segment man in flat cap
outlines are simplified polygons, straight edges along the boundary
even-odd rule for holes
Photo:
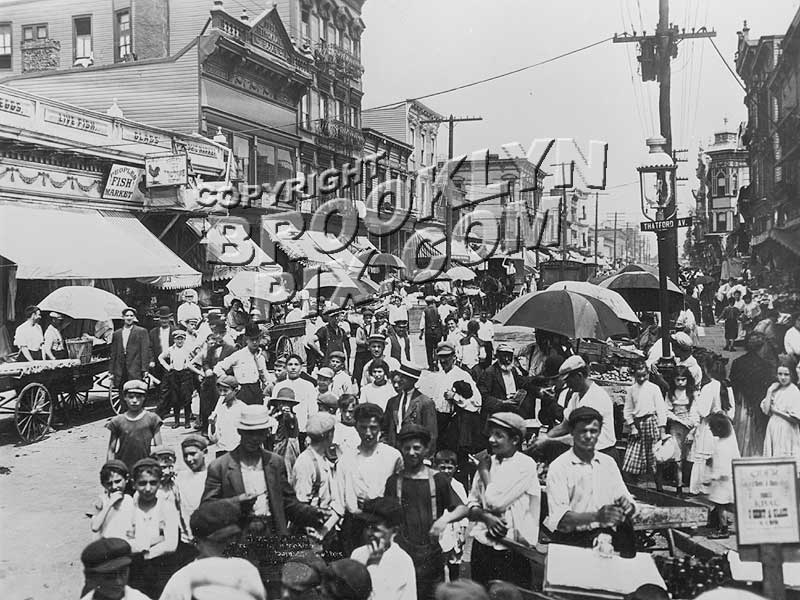
[[[127,586],[131,561],[132,548],[127,541],[117,538],[102,538],[89,544],[83,551],[81,555],[81,560],[84,566],[85,581],[80,600],[150,600],[147,596],[138,590]]]
[[[595,536],[600,532],[611,532],[610,528],[620,525],[635,512],[635,506],[615,460],[596,449],[602,434],[604,416],[593,407],[581,406],[570,412],[567,422],[573,441],[572,449],[555,459],[548,469],[547,486],[548,517],[545,524],[552,533],[551,539],[556,543],[591,547]]]
[[[204,374],[199,393],[200,403],[200,413],[197,427],[199,431],[206,432],[209,424],[209,418],[216,405],[219,396],[217,388],[218,375],[213,371],[218,364],[236,352],[236,347],[226,339],[226,333],[227,327],[224,320],[220,319],[214,321],[211,327],[211,333],[205,337],[205,345],[201,348],[199,353],[200,367]]]
[[[389,326],[387,334],[387,349],[390,356],[401,362],[414,363],[412,344],[409,334],[409,324],[408,319],[399,319]]]
[[[135,309],[128,307],[122,311],[123,327],[115,331],[112,337],[109,370],[115,388],[121,389],[126,381],[131,379],[143,380],[153,359],[148,331],[136,324],[137,318]]]
[[[427,359],[428,369],[432,371],[438,370],[437,365],[436,350],[437,344],[441,341],[444,329],[442,323],[441,318],[437,309],[435,296],[429,295],[425,299],[427,305],[423,312],[420,327],[420,339],[424,339]]]
[[[370,357],[369,361],[364,365],[360,386],[362,390],[367,385],[371,383],[373,379],[369,372],[370,367],[373,361],[380,360],[388,365],[390,373],[398,369],[400,365],[399,361],[390,356],[386,356],[385,350],[386,348],[386,338],[383,334],[377,333],[372,333],[367,340]]]
[[[495,351],[496,359],[483,373],[477,383],[483,401],[482,412],[485,417],[499,411],[506,411],[515,412],[526,418],[535,418],[535,407],[532,402],[528,401],[528,394],[526,390],[528,380],[514,364],[514,350],[508,343],[499,343]]]
[[[149,330],[149,336],[151,351],[151,359],[149,365],[149,371],[161,382],[158,389],[159,401],[156,411],[163,419],[169,413],[170,405],[170,397],[164,368],[156,358],[174,343],[173,333],[176,329],[173,323],[173,311],[167,306],[160,306],[157,312],[158,325]]]
[[[207,465],[206,460],[207,456],[208,440],[202,435],[192,433],[183,438],[180,445],[183,461],[187,468],[178,471],[175,480],[175,485],[180,501],[179,507],[181,518],[181,543],[189,544],[193,543],[193,534],[189,526],[191,516],[200,504],[205,485],[207,474]]]
[[[299,501],[311,505],[326,509],[330,508],[334,493],[335,483],[331,464],[328,458],[333,439],[336,422],[334,415],[327,412],[319,412],[310,416],[307,425],[308,447],[297,457],[290,479],[291,484]]]

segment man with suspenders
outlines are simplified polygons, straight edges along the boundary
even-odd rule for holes
[[[331,503],[334,481],[331,463],[327,457],[333,438],[336,419],[334,415],[326,412],[321,412],[310,415],[307,425],[308,447],[297,457],[290,482],[294,488],[298,501],[323,509],[328,509]]]

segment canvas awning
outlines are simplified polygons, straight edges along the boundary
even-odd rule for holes
[[[236,241],[238,248],[234,249],[230,245],[218,223],[221,218],[212,217],[208,219],[197,218],[189,219],[186,224],[201,239],[201,243],[205,245],[207,253],[206,259],[210,267],[206,276],[212,281],[230,279],[241,270],[256,270],[273,273],[283,271],[276,263],[274,257],[270,257],[254,240]]]
[[[0,254],[18,265],[17,279],[148,279],[165,278],[166,286],[193,287],[200,285],[200,273],[190,267],[161,242],[132,214],[124,211],[102,212],[98,210],[69,208],[53,205],[47,206],[17,201],[0,202]]]
[[[328,268],[343,268],[351,271],[363,268],[363,262],[358,259],[349,248],[342,248],[342,243],[336,238],[321,232],[307,230],[301,233],[298,229],[279,221],[268,219],[264,219],[264,227],[270,238],[281,247],[291,260],[303,260],[315,266],[322,266]]]

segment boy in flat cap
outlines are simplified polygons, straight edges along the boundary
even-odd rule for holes
[[[447,476],[432,469],[423,462],[429,455],[431,434],[425,427],[411,423],[402,427],[397,437],[403,461],[403,470],[387,480],[384,496],[399,499],[402,509],[402,523],[396,541],[413,560],[416,574],[417,598],[421,600],[432,600],[436,585],[444,580],[444,556],[437,539],[431,537],[430,532],[436,522],[447,510],[461,503],[454,494]]]
[[[474,479],[468,500],[468,517],[476,523],[471,533],[474,541],[472,548],[472,579],[486,586],[491,580],[505,580],[527,589],[531,588],[531,570],[527,559],[512,551],[503,542],[503,538],[533,548],[538,542],[541,495],[536,462],[521,452],[521,444],[526,435],[525,420],[519,415],[508,412],[497,412],[488,419],[487,431],[492,457],[481,464]],[[445,519],[451,522],[462,516],[455,510]]]
[[[190,428],[191,410],[191,401],[194,384],[193,374],[202,377],[203,373],[195,363],[195,354],[196,346],[187,343],[188,332],[178,329],[173,332],[173,345],[166,349],[158,356],[158,360],[164,370],[168,383],[168,387],[174,414],[173,428],[177,428],[179,424],[180,412],[184,411],[185,428]]]
[[[367,566],[372,580],[374,598],[384,600],[417,600],[416,578],[414,564],[410,557],[395,541],[403,521],[402,507],[396,498],[381,497],[365,501],[363,510],[359,517],[365,522],[368,543],[353,550],[351,558]]]
[[[356,393],[358,389],[347,369],[347,357],[344,352],[337,350],[330,353],[328,363],[334,374],[331,382],[330,391],[339,396],[346,393]]]
[[[299,501],[314,506],[329,509],[334,496],[333,488],[335,484],[331,464],[328,457],[334,434],[336,419],[332,414],[325,412],[319,412],[309,417],[307,428],[309,446],[297,457],[290,479],[291,484]]]
[[[80,600],[151,600],[141,592],[128,586],[129,572],[132,550],[127,541],[117,538],[102,538],[91,543],[82,551],[81,560],[84,566],[85,581]]]
[[[230,375],[224,375],[217,380],[217,390],[219,397],[217,404],[209,419],[211,426],[211,439],[216,445],[216,459],[236,448],[239,444],[240,438],[238,431],[242,410],[246,405],[237,397],[239,387],[237,379]]]
[[[119,459],[125,463],[129,471],[139,459],[150,457],[151,444],[161,445],[161,418],[149,411],[144,411],[144,403],[147,390],[147,384],[140,380],[128,380],[123,386],[123,398],[127,406],[127,412],[112,418],[105,426],[110,432],[109,443],[107,453],[107,460]]]
[[[180,501],[179,506],[181,517],[181,544],[193,544],[194,537],[189,525],[191,516],[200,504],[205,485],[207,470],[206,458],[207,454],[208,441],[204,436],[197,434],[190,434],[181,441],[181,451],[184,463],[187,468],[179,470],[175,479],[175,483]]]

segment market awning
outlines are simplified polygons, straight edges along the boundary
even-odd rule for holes
[[[275,220],[264,219],[264,227],[271,239],[280,246],[292,260],[303,260],[310,264],[332,268],[340,267],[351,271],[363,268],[363,262],[358,259],[349,248],[343,248],[342,243],[336,238],[321,232],[307,230],[302,233],[295,228]]]
[[[103,213],[99,210],[64,208],[57,206],[44,206],[17,201],[0,203],[0,254],[18,265],[17,279],[83,279],[176,278],[195,286],[200,284],[200,274],[186,264],[145,228],[135,216],[126,212]]]
[[[187,224],[192,231],[200,237],[201,243],[205,245],[207,253],[206,259],[210,266],[207,277],[212,281],[230,279],[238,272],[242,270],[256,270],[273,273],[283,271],[280,267],[276,265],[275,259],[271,257],[253,240],[237,241],[238,249],[234,252],[222,232],[215,216],[208,219],[197,218],[188,220]]]
[[[774,239],[775,241],[800,257],[800,231],[795,231],[794,234],[784,230],[773,229],[770,233],[770,238]]]

